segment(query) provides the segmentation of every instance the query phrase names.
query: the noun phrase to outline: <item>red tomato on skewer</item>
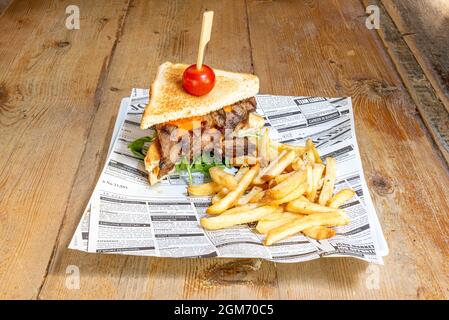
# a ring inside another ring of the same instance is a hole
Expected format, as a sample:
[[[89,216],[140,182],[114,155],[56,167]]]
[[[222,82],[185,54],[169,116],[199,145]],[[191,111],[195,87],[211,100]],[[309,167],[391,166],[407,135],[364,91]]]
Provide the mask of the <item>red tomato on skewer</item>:
[[[197,96],[201,96],[206,94],[210,92],[214,86],[215,82],[215,75],[213,70],[208,66],[203,64],[201,69],[197,69],[196,65],[191,65],[184,71],[183,76],[183,87],[185,91],[192,95]]]

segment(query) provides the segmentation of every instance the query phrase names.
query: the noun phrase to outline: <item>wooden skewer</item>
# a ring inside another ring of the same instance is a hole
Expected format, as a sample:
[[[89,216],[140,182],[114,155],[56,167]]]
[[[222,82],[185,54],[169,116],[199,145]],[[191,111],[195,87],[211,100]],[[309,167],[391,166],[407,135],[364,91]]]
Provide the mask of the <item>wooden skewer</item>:
[[[206,11],[208,12],[204,12],[203,16],[201,32],[199,46],[196,67],[198,70],[201,69],[203,63],[204,51],[205,47],[209,41],[210,39],[211,32],[213,19],[213,11]]]

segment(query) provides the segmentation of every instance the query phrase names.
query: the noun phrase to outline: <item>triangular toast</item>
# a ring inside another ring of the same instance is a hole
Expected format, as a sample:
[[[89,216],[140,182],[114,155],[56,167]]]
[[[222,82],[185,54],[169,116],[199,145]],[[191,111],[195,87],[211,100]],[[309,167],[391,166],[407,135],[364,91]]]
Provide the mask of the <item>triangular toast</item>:
[[[196,97],[185,92],[182,86],[182,77],[184,70],[189,66],[185,64],[173,64],[169,62],[164,62],[159,68],[155,80],[150,89],[150,101],[146,107],[141,122],[141,128],[146,129],[157,124],[173,120],[195,116],[202,116],[242,100],[255,96],[259,90],[259,81],[257,77],[251,74],[237,73],[214,69],[216,78],[215,85],[211,92],[201,97]]]

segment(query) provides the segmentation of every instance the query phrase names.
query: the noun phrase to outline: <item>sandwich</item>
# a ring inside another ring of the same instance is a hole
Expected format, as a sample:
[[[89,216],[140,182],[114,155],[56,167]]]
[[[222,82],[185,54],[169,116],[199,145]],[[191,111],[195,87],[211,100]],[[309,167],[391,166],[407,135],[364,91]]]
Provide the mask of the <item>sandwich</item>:
[[[215,86],[209,93],[203,96],[192,96],[183,89],[182,84],[183,72],[189,65],[164,62],[158,69],[156,77],[150,89],[150,99],[145,109],[141,122],[141,129],[154,129],[154,136],[145,156],[145,168],[149,174],[149,183],[153,185],[183,165],[188,166],[193,163],[199,164],[207,153],[213,164],[238,164],[237,159],[251,156],[255,149],[251,142],[251,134],[264,126],[264,118],[256,114],[256,101],[255,96],[259,90],[259,79],[253,74],[237,73],[214,69],[215,75]]]

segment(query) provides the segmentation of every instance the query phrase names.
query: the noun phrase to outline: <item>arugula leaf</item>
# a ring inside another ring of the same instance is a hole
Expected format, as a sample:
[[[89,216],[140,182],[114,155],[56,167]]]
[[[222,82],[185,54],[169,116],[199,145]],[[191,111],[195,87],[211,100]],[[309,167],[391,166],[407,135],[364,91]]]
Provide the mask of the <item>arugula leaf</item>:
[[[222,168],[227,167],[231,167],[229,159],[225,159],[224,163],[220,162],[216,162],[214,158],[207,155],[203,155],[196,158],[190,164],[186,157],[183,157],[180,162],[176,166],[176,171],[178,172],[187,171],[189,180],[189,184],[192,184],[193,180],[192,173],[195,172],[200,172],[206,176],[209,176],[209,169],[213,167],[220,167]]]
[[[128,147],[133,154],[140,159],[144,159],[146,154],[148,150],[148,146],[145,145],[145,143],[154,141],[154,137],[146,136],[135,140],[132,142],[128,144]]]
[[[178,164],[176,164],[175,169],[176,167],[176,172],[178,172],[187,171],[189,180],[189,184],[192,184],[193,182],[192,172],[191,169],[191,165],[185,156],[184,156]]]

